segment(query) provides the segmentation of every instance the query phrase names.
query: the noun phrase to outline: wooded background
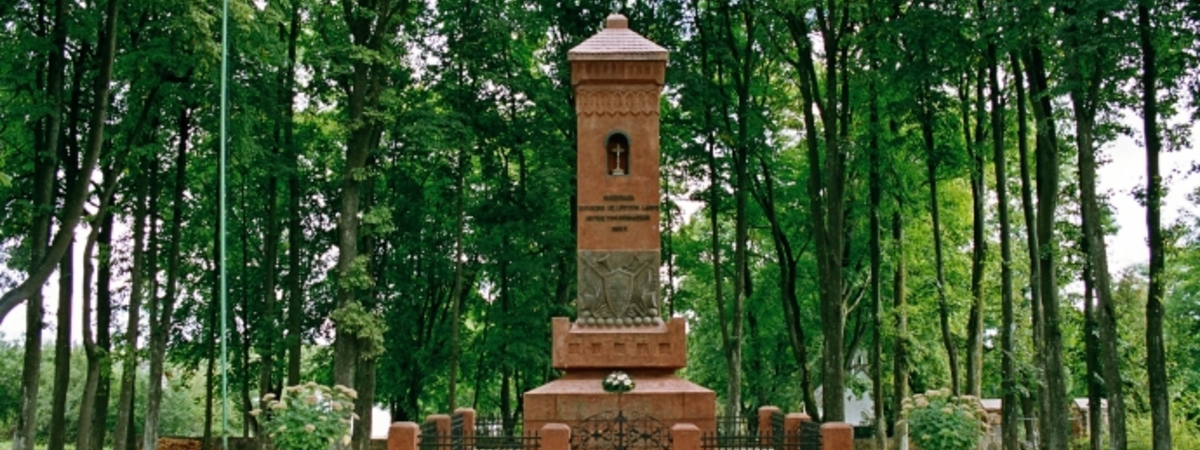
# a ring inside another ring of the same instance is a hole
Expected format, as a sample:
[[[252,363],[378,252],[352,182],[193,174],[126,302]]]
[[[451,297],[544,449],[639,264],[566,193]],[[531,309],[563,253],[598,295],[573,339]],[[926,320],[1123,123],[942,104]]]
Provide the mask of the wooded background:
[[[575,122],[566,51],[598,31],[608,13],[623,12],[637,31],[671,51],[662,105],[663,313],[689,319],[690,379],[716,389],[725,415],[744,415],[765,403],[845,422],[845,389],[879,398],[876,427],[893,430],[903,397],[930,389],[1004,399],[1005,450],[1032,439],[1035,416],[1042,448],[1200,448],[1200,223],[1195,192],[1179,221],[1162,222],[1163,191],[1188,173],[1158,167],[1161,153],[1190,151],[1190,173],[1200,169],[1192,142],[1200,96],[1200,5],[1184,0],[636,0],[329,0],[231,1],[228,255],[217,254],[220,51],[220,2],[12,0],[0,2],[0,261],[0,320],[26,321],[23,340],[0,344],[0,421],[15,450],[131,448],[139,435],[148,450],[165,434],[219,435],[218,299],[217,261],[228,263],[230,386],[234,434],[254,435],[257,397],[309,379],[355,387],[366,424],[373,404],[406,421],[468,405],[519,424],[522,393],[558,376],[549,363],[549,318],[574,314]],[[1116,231],[1108,192],[1097,189],[1097,173],[1122,137],[1133,138],[1147,165],[1119,169],[1140,182],[1149,240],[1138,251],[1148,264],[1117,271],[1104,238]],[[1067,404],[1074,396],[1108,400],[1108,424],[1094,414],[1092,441],[1071,443]],[[57,302],[40,293],[54,272],[58,278]],[[369,427],[359,426],[352,447],[363,450]]]

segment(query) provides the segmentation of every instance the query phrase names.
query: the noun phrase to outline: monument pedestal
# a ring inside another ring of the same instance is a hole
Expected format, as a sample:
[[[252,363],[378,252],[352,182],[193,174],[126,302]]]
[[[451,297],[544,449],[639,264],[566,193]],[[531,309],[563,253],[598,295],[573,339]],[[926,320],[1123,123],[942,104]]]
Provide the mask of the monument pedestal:
[[[589,327],[571,323],[565,318],[555,318],[553,325],[554,367],[568,371],[563,377],[524,394],[524,421],[526,430],[536,430],[549,423],[563,423],[573,427],[588,418],[612,411],[649,416],[669,427],[682,423],[693,423],[703,432],[715,432],[715,392],[678,377],[674,372],[686,365],[686,350],[685,319],[676,318],[667,323],[651,327]],[[621,394],[604,392],[602,380],[615,370],[621,370],[630,376],[637,385],[633,391]]]
[[[572,436],[619,442],[639,441],[642,448],[660,446],[669,440],[656,440],[655,436],[668,436],[674,425],[690,423],[706,433],[715,431],[715,392],[675,376],[687,364],[685,320],[679,317],[663,323],[660,298],[660,184],[659,111],[668,55],[667,50],[632,31],[625,16],[613,15],[607,18],[605,29],[568,51],[577,122],[577,267],[577,322],[555,317],[553,324],[553,367],[566,371],[566,376],[524,394],[525,430],[538,430],[548,423],[565,423],[574,429]],[[605,392],[602,382],[613,371],[625,371],[637,385],[632,391],[620,394]],[[624,425],[636,422],[642,433],[627,433]]]

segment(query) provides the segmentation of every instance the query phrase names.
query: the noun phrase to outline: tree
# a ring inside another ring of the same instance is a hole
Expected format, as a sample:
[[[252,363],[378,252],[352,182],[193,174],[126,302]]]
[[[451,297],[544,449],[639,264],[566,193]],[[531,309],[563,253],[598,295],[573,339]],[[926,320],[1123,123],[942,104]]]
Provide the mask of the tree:
[[[1165,242],[1161,222],[1161,208],[1163,189],[1159,171],[1159,155],[1161,151],[1161,142],[1158,129],[1158,75],[1156,49],[1153,36],[1150,4],[1141,0],[1137,3],[1139,43],[1142,51],[1142,70],[1140,78],[1142,90],[1142,115],[1144,140],[1146,148],[1146,214],[1149,254],[1149,281],[1146,308],[1146,347],[1153,434],[1153,449],[1166,450],[1172,448],[1170,413],[1170,404],[1163,337],[1163,274],[1165,266]]]
[[[1123,450],[1126,446],[1125,409],[1120,364],[1117,353],[1110,273],[1107,258],[1107,246],[1103,236],[1101,211],[1096,189],[1096,154],[1097,114],[1106,109],[1113,92],[1101,92],[1102,86],[1112,86],[1118,83],[1109,80],[1113,67],[1117,67],[1116,55],[1110,53],[1107,48],[1119,48],[1119,45],[1093,46],[1090,41],[1113,34],[1109,25],[1109,13],[1103,4],[1082,4],[1080,9],[1067,8],[1068,24],[1064,31],[1068,53],[1065,65],[1070,96],[1075,118],[1083,233],[1088,260],[1084,274],[1086,283],[1093,286],[1098,302],[1095,315],[1099,326],[1099,343],[1104,360],[1100,365],[1103,371],[1104,387],[1108,400],[1110,448]],[[1087,306],[1091,312],[1091,302]]]
[[[823,420],[844,420],[844,402],[845,370],[844,366],[846,306],[844,299],[843,254],[846,199],[846,152],[842,145],[845,136],[839,132],[848,128],[847,99],[850,91],[841,72],[849,69],[839,66],[844,52],[840,42],[852,29],[854,21],[847,10],[831,0],[815,8],[817,29],[822,36],[825,80],[819,83],[814,62],[815,49],[809,37],[810,27],[806,10],[797,5],[788,5],[781,12],[796,54],[787,56],[799,79],[807,151],[809,212],[817,260],[822,326],[824,341],[822,356],[822,390]],[[816,127],[818,110],[820,115],[821,128]],[[819,88],[824,85],[824,99]]]
[[[1000,228],[1001,299],[1002,319],[1001,327],[1002,379],[1000,391],[1002,396],[1001,425],[1002,429],[1002,444],[1005,450],[1015,450],[1019,448],[1018,421],[1017,411],[1018,403],[1018,392],[1016,368],[1016,346],[1014,334],[1016,323],[1013,286],[1012,228],[1009,209],[1007,159],[1005,139],[1005,104],[1001,94],[1003,88],[998,77],[1001,61],[994,38],[987,43],[986,58],[991,114],[990,118],[998,221]]]

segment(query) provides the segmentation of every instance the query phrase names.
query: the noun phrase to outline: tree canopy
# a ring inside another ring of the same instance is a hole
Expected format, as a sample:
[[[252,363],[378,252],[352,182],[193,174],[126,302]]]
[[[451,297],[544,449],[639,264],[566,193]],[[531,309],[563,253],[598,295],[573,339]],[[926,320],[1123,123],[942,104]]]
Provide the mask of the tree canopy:
[[[261,396],[311,379],[358,389],[357,412],[368,421],[375,406],[404,421],[466,405],[499,416],[508,431],[521,426],[521,394],[561,375],[550,366],[550,318],[575,315],[576,120],[567,51],[600,30],[609,13],[625,14],[632,29],[671,51],[661,107],[662,315],[687,317],[690,364],[683,375],[716,391],[723,415],[745,415],[768,403],[825,420],[868,424],[898,436],[902,399],[932,389],[1003,400],[1004,449],[1035,439],[1046,450],[1071,444],[1068,404],[1073,398],[1107,399],[1110,414],[1090,424],[1090,448],[1187,448],[1200,440],[1200,218],[1200,190],[1174,204],[1180,189],[1196,189],[1195,131],[1200,112],[1200,8],[1180,0],[911,1],[907,0],[369,0],[230,1],[227,230],[219,229],[221,9],[213,2],[13,0],[0,7],[0,321],[26,324],[20,341],[0,342],[0,366],[23,376],[0,379],[0,424],[20,450],[44,441],[50,450],[157,447],[157,437],[177,433],[213,436],[220,342],[228,344],[234,434],[262,436],[251,412]],[[1109,246],[1126,216],[1148,227],[1144,248]],[[1108,191],[1100,168],[1129,162],[1122,175],[1140,179],[1134,193]],[[228,272],[229,334],[220,335],[219,268]],[[876,399],[868,418],[847,415],[846,394]],[[1114,210],[1114,197],[1134,195],[1144,210]],[[1145,265],[1118,266],[1113,255],[1134,251]],[[369,427],[356,427],[353,447],[368,440]]]

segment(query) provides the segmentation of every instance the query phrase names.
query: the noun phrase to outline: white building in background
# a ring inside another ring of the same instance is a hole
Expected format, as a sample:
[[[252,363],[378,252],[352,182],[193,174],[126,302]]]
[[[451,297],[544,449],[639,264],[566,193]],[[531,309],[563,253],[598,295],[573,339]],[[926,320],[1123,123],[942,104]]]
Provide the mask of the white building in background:
[[[846,388],[843,393],[845,417],[844,422],[855,426],[864,425],[873,425],[874,415],[874,402],[869,389],[864,389],[861,394],[856,394],[852,389]],[[870,366],[865,353],[860,351],[855,353],[846,373],[846,385],[870,386],[871,382],[868,371]],[[818,408],[823,408],[822,402],[823,396],[823,386],[818,386],[814,392]]]

